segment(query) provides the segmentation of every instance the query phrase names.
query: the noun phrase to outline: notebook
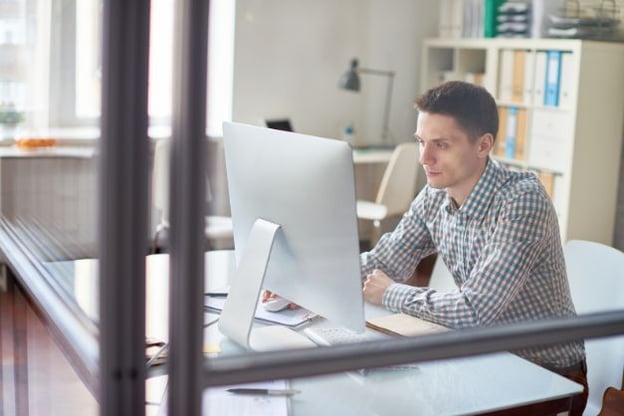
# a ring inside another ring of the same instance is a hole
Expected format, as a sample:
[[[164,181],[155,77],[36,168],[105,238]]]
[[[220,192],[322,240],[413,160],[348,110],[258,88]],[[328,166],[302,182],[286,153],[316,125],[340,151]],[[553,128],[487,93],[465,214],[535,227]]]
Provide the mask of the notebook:
[[[370,328],[387,334],[403,336],[407,337],[435,333],[445,332],[450,330],[449,328],[409,315],[402,313],[399,313],[367,319],[366,326]]]

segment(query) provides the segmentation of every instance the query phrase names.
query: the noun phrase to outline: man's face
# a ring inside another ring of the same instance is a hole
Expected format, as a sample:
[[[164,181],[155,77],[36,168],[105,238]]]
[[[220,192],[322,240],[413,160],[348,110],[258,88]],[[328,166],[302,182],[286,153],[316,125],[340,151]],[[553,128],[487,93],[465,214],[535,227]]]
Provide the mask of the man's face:
[[[461,205],[480,177],[485,167],[487,160],[487,156],[492,145],[492,136],[488,134],[474,140],[470,140],[469,136],[463,131],[453,117],[439,114],[420,112],[418,118],[418,124],[415,136],[420,145],[420,155],[419,160],[425,171],[427,178],[427,182],[431,187],[443,189]]]

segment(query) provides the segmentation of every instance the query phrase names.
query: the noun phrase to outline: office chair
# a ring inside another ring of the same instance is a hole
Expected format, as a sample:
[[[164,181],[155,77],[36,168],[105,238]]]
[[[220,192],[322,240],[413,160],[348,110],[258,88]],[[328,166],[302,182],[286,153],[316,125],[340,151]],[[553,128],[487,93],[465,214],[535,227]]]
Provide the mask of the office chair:
[[[169,218],[169,140],[160,140],[155,144],[152,178],[152,206],[157,209],[160,216],[152,242],[152,252],[156,252],[167,246],[167,242],[168,238],[167,233],[170,227]],[[231,217],[223,216],[208,215],[205,219],[205,234],[207,242],[207,249],[224,249],[233,247],[233,227]],[[206,180],[207,192],[207,200],[212,199],[208,180]]]
[[[375,202],[370,201],[358,200],[356,208],[358,219],[373,221],[373,227],[370,240],[370,246],[374,246],[381,235],[383,220],[403,214],[409,207],[414,197],[419,166],[418,161],[418,143],[402,143],[396,147],[384,172]]]
[[[564,247],[566,266],[573,301],[578,314],[601,312],[624,308],[624,253],[611,247],[598,243],[586,241],[574,240],[568,242]],[[585,341],[587,359],[589,396],[587,405],[584,415],[597,415],[600,410],[604,391],[610,386],[621,388],[624,371],[624,335],[598,339],[590,339]]]

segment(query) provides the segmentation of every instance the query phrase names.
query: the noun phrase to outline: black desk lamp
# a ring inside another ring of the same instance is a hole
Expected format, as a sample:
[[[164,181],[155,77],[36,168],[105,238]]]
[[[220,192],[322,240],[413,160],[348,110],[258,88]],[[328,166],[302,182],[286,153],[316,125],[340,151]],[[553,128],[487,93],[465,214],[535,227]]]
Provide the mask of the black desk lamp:
[[[394,75],[395,75],[394,71],[379,70],[366,68],[362,68],[358,66],[358,60],[355,58],[351,60],[350,69],[343,74],[339,81],[339,87],[343,89],[356,92],[360,92],[360,73],[366,74],[377,75],[388,77],[388,83],[384,116],[382,135],[382,140],[384,144],[388,144],[389,140],[389,120],[393,82]]]

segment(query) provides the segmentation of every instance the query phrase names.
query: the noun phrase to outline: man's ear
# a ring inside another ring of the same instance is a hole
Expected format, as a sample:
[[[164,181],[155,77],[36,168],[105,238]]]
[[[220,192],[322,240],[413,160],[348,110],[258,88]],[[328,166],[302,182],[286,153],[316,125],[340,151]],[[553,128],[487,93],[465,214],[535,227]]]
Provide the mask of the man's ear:
[[[486,133],[477,139],[478,141],[478,152],[479,156],[483,157],[487,157],[493,148],[494,144],[494,138],[492,134]]]

